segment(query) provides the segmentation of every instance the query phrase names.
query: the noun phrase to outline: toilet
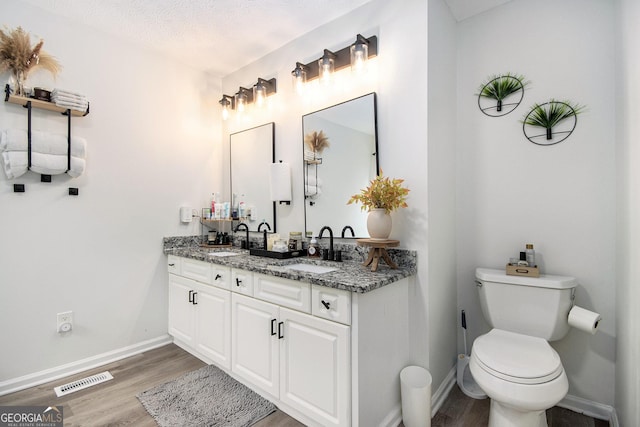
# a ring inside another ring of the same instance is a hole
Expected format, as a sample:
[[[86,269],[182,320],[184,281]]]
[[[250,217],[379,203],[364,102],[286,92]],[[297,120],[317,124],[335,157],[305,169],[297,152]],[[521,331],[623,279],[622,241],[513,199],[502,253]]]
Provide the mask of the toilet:
[[[479,386],[491,399],[489,419],[489,427],[547,427],[546,410],[554,406],[564,398],[568,391],[568,380],[558,353],[548,343],[563,338],[569,330],[568,314],[572,306],[577,281],[574,277],[547,275],[542,275],[538,278],[508,275],[502,270],[478,268],[476,272],[476,284],[484,317],[493,329],[489,332],[476,338],[473,344],[469,365],[473,377]]]

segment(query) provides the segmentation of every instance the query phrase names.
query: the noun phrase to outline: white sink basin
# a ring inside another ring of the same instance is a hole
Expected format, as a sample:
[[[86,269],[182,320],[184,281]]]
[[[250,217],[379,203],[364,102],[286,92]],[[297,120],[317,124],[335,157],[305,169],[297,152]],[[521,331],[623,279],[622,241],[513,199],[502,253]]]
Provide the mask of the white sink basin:
[[[211,256],[222,257],[235,256],[240,254],[236,252],[224,251],[221,251],[217,252],[210,252],[209,255]]]
[[[285,268],[298,271],[313,273],[318,274],[322,274],[338,270],[337,268],[322,266],[317,265],[313,264],[299,263],[285,266]]]

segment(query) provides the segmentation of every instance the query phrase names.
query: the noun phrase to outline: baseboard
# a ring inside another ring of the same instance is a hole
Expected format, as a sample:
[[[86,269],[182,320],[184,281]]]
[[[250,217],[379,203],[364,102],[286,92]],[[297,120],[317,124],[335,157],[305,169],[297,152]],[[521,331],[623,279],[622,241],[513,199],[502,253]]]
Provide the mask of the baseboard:
[[[397,427],[402,421],[401,404],[397,404],[392,410],[383,420],[378,427]]]
[[[431,406],[432,404],[431,413],[431,417],[433,418],[444,403],[454,385],[456,384],[456,371],[457,367],[454,365],[449,372],[436,391],[432,393]]]
[[[571,410],[575,412],[583,414],[590,417],[609,421],[610,427],[619,427],[619,424],[616,411],[614,407],[571,395],[567,395],[562,401],[557,404],[557,406]]]
[[[172,343],[172,338],[168,335],[164,335],[159,337],[132,345],[73,362],[34,373],[0,382],[0,396],[8,394],[39,385],[81,372],[98,367],[147,351]]]

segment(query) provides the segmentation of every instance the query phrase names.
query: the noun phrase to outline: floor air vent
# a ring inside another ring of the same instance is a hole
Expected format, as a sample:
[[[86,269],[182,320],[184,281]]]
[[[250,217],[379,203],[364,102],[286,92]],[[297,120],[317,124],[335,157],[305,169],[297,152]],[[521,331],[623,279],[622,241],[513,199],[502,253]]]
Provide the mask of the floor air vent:
[[[113,376],[107,371],[94,375],[75,381],[53,388],[58,398],[59,397],[96,385],[113,379]]]

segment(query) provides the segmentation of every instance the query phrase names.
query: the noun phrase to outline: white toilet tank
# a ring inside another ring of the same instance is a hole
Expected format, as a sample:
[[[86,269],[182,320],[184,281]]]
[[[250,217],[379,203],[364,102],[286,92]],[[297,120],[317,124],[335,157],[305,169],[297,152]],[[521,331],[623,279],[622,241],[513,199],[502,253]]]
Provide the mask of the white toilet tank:
[[[558,340],[565,336],[569,329],[568,320],[568,314],[572,306],[574,293],[577,282],[575,278],[566,276],[542,275],[539,278],[507,275],[503,270],[476,268],[476,282],[482,310],[485,318],[491,327],[542,338],[548,341]]]

